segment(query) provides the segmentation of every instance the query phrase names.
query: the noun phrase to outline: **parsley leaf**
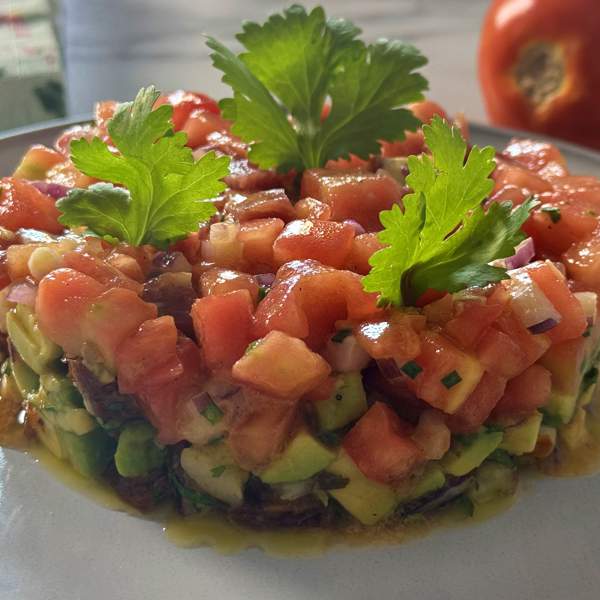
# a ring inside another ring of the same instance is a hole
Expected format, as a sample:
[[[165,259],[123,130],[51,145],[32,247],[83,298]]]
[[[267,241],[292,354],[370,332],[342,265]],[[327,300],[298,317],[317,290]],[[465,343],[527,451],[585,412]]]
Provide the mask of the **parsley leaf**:
[[[75,189],[56,203],[61,213],[60,222],[68,226],[85,226],[97,234],[111,240],[118,239],[134,245],[151,244],[162,247],[182,238],[217,211],[212,203],[205,200],[215,196],[226,188],[221,179],[228,174],[229,159],[208,152],[196,162],[186,143],[187,139],[184,133],[172,133],[172,106],[165,105],[152,109],[160,94],[152,86],[141,90],[133,102],[121,104],[107,127],[112,141],[119,154],[112,151],[106,143],[99,138],[74,140],[71,145],[71,156],[74,164],[81,172],[105,182],[95,184],[86,189]]]
[[[513,210],[511,203],[492,204],[486,212],[480,204],[492,191],[493,183],[489,176],[495,167],[493,147],[472,148],[466,160],[466,144],[457,130],[438,117],[423,129],[431,155],[414,156],[408,157],[409,175],[406,180],[413,192],[404,198],[405,211],[398,206],[379,214],[384,229],[378,238],[387,246],[370,257],[372,270],[363,280],[365,290],[380,293],[382,303],[412,303],[428,289],[453,292],[472,286],[481,286],[507,278],[506,270],[489,264],[493,260],[511,255],[518,244],[525,237],[520,228],[537,202],[530,200]]]
[[[403,140],[405,130],[415,130],[420,122],[401,105],[421,99],[428,82],[414,71],[427,61],[413,46],[382,40],[368,46],[356,38],[361,31],[348,21],[327,19],[321,6],[308,13],[302,6],[294,5],[281,14],[271,16],[265,24],[246,23],[237,38],[247,50],[238,57],[212,37],[208,39],[213,64],[224,73],[223,81],[233,89],[234,96],[221,102],[224,116],[234,122],[232,131],[252,146],[248,157],[262,168],[301,169],[323,166],[328,160],[355,154],[365,158],[379,149],[378,139]],[[332,104],[328,117],[322,120],[322,110],[327,97]]]

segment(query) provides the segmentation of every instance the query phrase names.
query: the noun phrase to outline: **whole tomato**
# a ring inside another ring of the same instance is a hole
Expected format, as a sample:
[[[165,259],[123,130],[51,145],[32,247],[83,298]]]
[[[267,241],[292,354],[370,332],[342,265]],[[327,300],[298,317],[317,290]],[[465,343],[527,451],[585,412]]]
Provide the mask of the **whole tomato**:
[[[530,130],[559,137],[600,149],[600,0],[494,0],[487,14],[482,31],[479,54],[479,77],[489,118],[493,124]]]

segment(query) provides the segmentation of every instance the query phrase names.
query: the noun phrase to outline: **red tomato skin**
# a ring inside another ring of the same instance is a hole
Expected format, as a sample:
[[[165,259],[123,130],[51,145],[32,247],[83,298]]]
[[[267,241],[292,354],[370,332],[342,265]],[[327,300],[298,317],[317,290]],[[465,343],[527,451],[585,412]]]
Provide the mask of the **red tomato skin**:
[[[294,206],[296,214],[296,218],[301,219],[313,219],[326,221],[331,219],[331,210],[328,204],[310,197],[299,200]]]
[[[27,181],[5,176],[0,182],[0,226],[15,232],[18,228],[31,228],[55,234],[63,233],[64,227],[58,222],[59,212],[52,198],[42,193]]]
[[[586,241],[574,245],[566,251],[562,258],[566,268],[568,276],[588,290],[594,291],[600,294],[600,235],[597,231],[593,237]]]
[[[180,131],[189,117],[191,112],[195,110],[203,110],[216,115],[220,114],[219,108],[215,100],[206,95],[201,93],[182,90],[178,90],[171,93],[167,96],[161,96],[154,106],[157,107],[164,104],[170,104],[173,108],[173,114],[172,119],[175,131]]]
[[[411,438],[413,427],[399,418],[391,408],[381,402],[375,402],[371,407],[345,436],[342,444],[344,449],[366,477],[384,483],[388,483],[401,480],[409,475],[419,462],[423,460],[422,452]]]
[[[502,156],[522,166],[529,171],[537,174],[544,179],[568,176],[568,169],[566,159],[556,145],[542,141],[536,141],[528,139],[512,139],[508,146],[502,151]]]
[[[484,22],[479,51],[479,78],[489,118],[493,124],[548,134],[600,148],[600,112],[597,105],[597,99],[600,88],[600,69],[596,60],[599,48],[600,13],[594,0],[576,0],[566,3],[561,0],[495,0],[490,7]],[[562,62],[563,78],[557,82],[556,91],[533,101],[515,77],[519,63],[524,64],[525,52],[536,44],[545,43]]]
[[[335,221],[342,221],[348,219],[352,219],[358,222],[368,231],[376,231],[381,229],[381,224],[379,220],[379,213],[383,210],[389,209],[401,199],[402,195],[400,187],[394,179],[386,174],[354,171],[335,171],[324,169],[311,169],[304,172],[301,187],[301,198],[310,197],[315,198],[329,205],[331,209],[331,218]]]
[[[191,313],[195,332],[201,346],[206,365],[213,370],[231,367],[244,353],[249,343],[254,339],[251,332],[253,305],[251,295],[247,289],[240,289],[218,296],[214,295],[199,298],[192,307]]]
[[[294,207],[283,189],[273,189],[254,193],[245,197],[241,194],[236,194],[226,203],[224,211],[227,214],[233,216],[236,221],[243,222],[256,219],[267,218],[279,218],[286,222],[295,219],[296,214]]]
[[[341,268],[349,257],[352,247],[352,243],[355,236],[355,229],[349,224],[331,221],[305,220],[295,220],[288,223],[273,244],[274,260],[280,265],[293,260],[315,259],[325,265]]]
[[[550,396],[552,385],[552,379],[550,371],[537,364],[529,367],[522,373],[508,382],[505,393],[492,412],[491,417],[492,421],[508,422],[517,422],[546,404]]]
[[[417,357],[421,351],[421,342],[418,331],[422,331],[425,325],[425,318],[420,315],[407,315],[399,316],[395,315],[391,318],[374,321],[367,321],[359,325],[355,332],[358,343],[373,359],[395,358],[400,365]]]
[[[217,267],[215,267],[203,273],[200,277],[200,288],[202,296],[218,295],[222,295],[235,290],[246,289],[250,294],[255,305],[257,303],[259,291],[259,286],[255,278],[246,273]]]
[[[503,396],[507,385],[507,380],[503,377],[486,372],[473,392],[467,399],[463,405],[452,415],[446,416],[446,423],[453,434],[468,434],[476,432],[488,418],[494,408]]]
[[[62,268],[51,272],[42,279],[39,285],[36,301],[36,312],[41,330],[53,341],[64,349],[66,354],[76,356],[81,350],[84,337],[82,327],[83,320],[91,303],[106,291],[106,287],[90,277],[71,269]]]
[[[553,344],[580,337],[587,327],[587,321],[581,305],[570,290],[565,279],[551,263],[536,263],[526,269],[531,278],[539,287],[560,314],[562,318],[559,324],[546,333]]]
[[[201,109],[199,110],[193,110],[181,128],[181,130],[188,135],[187,146],[194,149],[206,144],[208,135],[213,132],[218,131],[227,132],[230,126],[229,122],[224,120],[218,115]]]

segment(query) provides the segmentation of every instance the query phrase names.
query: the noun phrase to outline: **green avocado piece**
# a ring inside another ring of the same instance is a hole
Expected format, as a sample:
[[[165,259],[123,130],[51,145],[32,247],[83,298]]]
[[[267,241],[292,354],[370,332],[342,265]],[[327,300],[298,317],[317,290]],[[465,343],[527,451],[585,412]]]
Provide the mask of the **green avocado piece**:
[[[314,403],[320,429],[328,431],[338,429],[357,419],[367,411],[367,400],[362,381],[362,376],[360,372],[351,372],[338,375],[333,393],[329,398]]]
[[[49,408],[60,411],[75,409],[79,409],[84,407],[83,399],[79,391],[68,377],[52,373],[47,373],[40,376],[41,387],[40,392],[42,396],[39,401],[42,408]]]
[[[115,440],[108,435],[102,428],[98,427],[84,435],[80,435],[57,428],[57,432],[66,456],[74,468],[80,473],[85,476],[92,477],[96,477],[102,474],[112,459],[115,451]]]
[[[423,472],[412,486],[406,494],[399,495],[401,501],[406,502],[423,496],[443,487],[446,481],[446,477],[442,468],[436,463],[430,463],[425,468]]]
[[[308,479],[317,473],[325,469],[336,457],[336,453],[322,444],[307,432],[302,430],[290,442],[281,455],[276,458],[268,467],[258,475],[263,482],[270,484],[293,482]]]
[[[20,304],[9,311],[6,317],[7,330],[9,338],[19,354],[28,366],[39,375],[53,369],[62,354],[61,348],[46,337],[39,328],[37,319],[31,308],[24,305]]]
[[[181,465],[186,474],[190,477],[199,488],[211,496],[220,500],[232,506],[239,506],[244,500],[244,487],[250,474],[243,470],[236,464],[226,443],[221,442],[204,446],[191,446],[183,450],[180,457]]]
[[[165,462],[166,454],[165,449],[158,446],[155,441],[155,429],[147,423],[140,422],[126,425],[119,436],[115,457],[115,463],[118,473],[124,477],[138,477],[146,475],[152,470],[161,466]]]
[[[573,417],[577,403],[577,394],[571,394],[552,391],[549,399],[547,403],[544,407],[544,411],[549,415],[556,418],[563,424],[569,423]]]
[[[504,450],[513,455],[519,456],[524,454],[531,453],[535,449],[543,417],[542,413],[536,412],[520,423],[505,429],[503,439],[498,449]]]
[[[348,512],[365,525],[374,525],[392,513],[399,503],[397,495],[391,487],[369,479],[362,473],[351,458],[342,450],[335,461],[327,467],[327,471],[349,480],[344,488],[327,491],[330,495],[340,503]]]
[[[11,372],[17,387],[23,399],[29,399],[37,393],[40,387],[40,380],[38,375],[26,364],[18,354],[15,354],[10,360],[10,370]]]
[[[441,465],[445,472],[455,476],[462,476],[476,469],[492,452],[498,448],[503,438],[503,432],[499,431],[485,431],[474,434],[463,441],[455,440],[450,449],[441,460]]]
[[[467,493],[470,500],[476,504],[483,504],[494,500],[500,497],[511,495],[515,493],[518,481],[517,471],[514,467],[510,467],[499,463],[489,461],[482,464],[475,473],[475,481]]]

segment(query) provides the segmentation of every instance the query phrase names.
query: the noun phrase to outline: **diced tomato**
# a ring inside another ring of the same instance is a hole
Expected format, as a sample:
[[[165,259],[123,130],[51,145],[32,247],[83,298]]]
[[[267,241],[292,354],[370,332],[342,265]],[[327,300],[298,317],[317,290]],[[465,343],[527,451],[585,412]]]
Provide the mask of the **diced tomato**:
[[[365,320],[381,313],[376,304],[376,296],[363,291],[360,275],[347,271],[340,271],[311,260],[288,262],[279,269],[275,282],[266,297],[259,304],[255,315],[256,323],[256,337],[263,337],[271,330],[283,331],[294,337],[304,339],[311,349],[320,349],[329,338],[334,329],[336,321],[348,319]]]
[[[422,331],[421,336],[421,352],[414,362],[423,370],[407,378],[407,383],[417,396],[432,406],[450,414],[455,413],[475,389],[483,375],[483,368],[477,359],[471,355],[460,350],[446,338],[439,334],[429,331]]]
[[[6,271],[11,280],[14,281],[30,276],[30,274],[28,262],[34,250],[40,247],[41,244],[34,243],[30,244],[13,244],[6,249]]]
[[[583,286],[583,288],[600,293],[600,236],[598,231],[594,236],[586,241],[575,244],[563,255],[563,260],[569,277]]]
[[[280,265],[291,260],[313,259],[330,266],[337,268],[341,268],[349,257],[355,233],[354,228],[349,224],[331,221],[295,220],[288,223],[273,244],[274,260]]]
[[[227,132],[231,124],[219,115],[202,109],[196,109],[191,112],[181,129],[188,136],[187,145],[192,148],[196,148],[207,143],[207,136],[211,133],[217,131]]]
[[[85,252],[75,251],[65,253],[63,257],[63,263],[65,267],[73,269],[92,277],[107,287],[119,287],[131,290],[137,294],[141,294],[143,285],[124,274],[122,271],[104,261]]]
[[[118,347],[115,354],[119,386],[119,390],[123,393],[138,393],[150,387],[164,386],[183,373],[183,367],[176,351],[178,333],[173,318],[169,316],[164,316],[155,319],[144,321],[133,334],[127,337]]]
[[[323,382],[332,370],[329,364],[318,354],[312,352],[302,340],[290,336],[280,331],[271,331],[253,347],[246,352],[233,366],[232,373],[235,379],[252,386],[269,395],[294,398],[302,396]]]
[[[561,177],[568,174],[566,162],[565,158],[557,147],[550,143],[541,141],[534,141],[526,139],[513,139],[502,154],[529,170],[540,174],[541,177]]]
[[[312,198],[303,198],[296,203],[294,207],[296,213],[296,217],[300,219],[306,219],[329,220],[331,219],[331,209],[328,204]]]
[[[238,238],[243,244],[243,257],[252,272],[268,272],[275,269],[275,263],[273,255],[273,245],[277,237],[284,228],[284,223],[281,219],[275,218],[269,218],[267,219],[258,219],[245,222],[240,225],[240,230]]]
[[[443,325],[452,319],[454,315],[454,302],[452,294],[447,293],[440,298],[429,303],[423,307],[423,313],[426,317],[428,322],[435,325]]]
[[[224,209],[225,213],[233,216],[236,221],[241,222],[263,218],[279,218],[286,222],[295,219],[296,213],[287,195],[283,189],[272,189],[251,194],[246,197],[240,194],[233,196],[226,204]]]
[[[172,119],[175,131],[180,131],[189,117],[191,112],[195,110],[203,110],[216,115],[220,114],[219,108],[215,100],[204,94],[200,93],[181,90],[177,90],[166,96],[161,96],[156,102],[155,107],[169,103],[173,108],[173,115]]]
[[[101,137],[108,137],[108,123],[113,117],[118,106],[118,102],[111,100],[96,102],[95,109],[95,119],[98,130]]]
[[[88,125],[82,126],[75,126],[68,129],[59,136],[54,145],[57,151],[67,158],[70,156],[70,146],[72,141],[79,139],[86,139],[90,141],[96,136],[97,132],[92,126]]]
[[[207,150],[214,150],[232,157],[247,159],[249,146],[239,138],[235,136],[228,131],[215,131],[207,135],[207,142],[203,149]]]
[[[506,334],[520,349],[526,359],[522,364],[522,370],[534,363],[542,356],[551,345],[551,341],[547,334],[540,334],[534,335],[526,328],[515,314],[510,311],[506,311],[498,320],[494,327]]]
[[[282,174],[278,173],[274,170],[263,170],[250,163],[247,158],[232,158],[229,167],[230,174],[224,178],[224,182],[233,190],[250,193],[260,190],[267,190],[286,186],[294,176],[294,172],[287,174]]]
[[[466,434],[473,433],[478,430],[483,423],[487,420],[492,411],[504,394],[507,382],[505,378],[486,371],[475,389],[460,408],[452,415],[447,415],[446,422],[452,433],[459,434]]]
[[[401,314],[393,314],[390,318],[376,321],[368,321],[361,324],[356,330],[355,334],[361,347],[374,359],[395,358],[400,365],[417,357],[421,351],[421,344],[419,332],[423,330],[425,325],[425,317],[421,315]]]
[[[578,393],[582,375],[582,367],[586,352],[586,338],[580,337],[575,339],[566,341],[553,345],[539,360],[539,364],[543,366],[551,372],[553,388],[565,394],[576,394]]]
[[[315,198],[329,205],[331,209],[331,218],[336,221],[342,221],[348,219],[356,220],[368,231],[380,230],[379,213],[383,210],[389,209],[401,199],[402,194],[398,183],[390,176],[382,172],[374,173],[351,171],[333,171],[325,169],[312,169],[304,172],[301,187],[301,196]]]
[[[349,154],[349,158],[345,159],[341,158],[327,161],[325,168],[332,170],[356,170],[367,171],[371,170],[371,165],[369,160],[363,159],[353,154]]]
[[[504,310],[504,305],[499,303],[481,302],[473,300],[462,302],[462,309],[454,318],[447,322],[444,328],[444,332],[454,339],[464,348],[473,348],[489,328],[500,316]]]
[[[76,356],[80,353],[84,338],[82,323],[90,305],[95,300],[105,291],[106,287],[89,276],[70,269],[61,268],[50,273],[43,278],[39,284],[36,302],[36,312],[41,330],[53,341],[64,349],[65,353]]]
[[[516,164],[512,161],[503,160],[497,157],[497,165],[493,175],[495,183],[494,189],[491,195],[491,201],[498,202],[508,200],[512,201],[514,205],[520,205],[528,198],[534,195],[538,195],[545,192],[552,192],[553,188],[551,183],[545,180],[538,175]]]
[[[129,289],[119,288],[112,288],[101,294],[98,298],[92,299],[85,314],[81,325],[84,341],[99,351],[101,357],[111,370],[115,365],[115,354],[117,347],[145,321],[157,317],[157,306],[140,299],[137,294]]]
[[[97,182],[97,180],[82,173],[70,161],[66,161],[56,165],[49,170],[46,178],[48,182],[59,184],[71,188],[86,188]]]
[[[27,181],[5,176],[0,182],[0,226],[15,232],[18,228],[32,228],[56,234],[61,233],[65,228],[58,222],[59,212],[52,198],[42,193]]]
[[[508,334],[494,328],[491,328],[484,333],[476,348],[476,354],[478,359],[487,371],[503,378],[509,379],[515,377],[530,365],[526,355],[517,342],[511,338]]]
[[[366,233],[358,235],[353,239],[351,251],[347,261],[347,268],[352,271],[365,275],[370,272],[371,266],[368,259],[377,251],[385,247],[379,240],[376,233]]]
[[[14,173],[12,177],[31,180],[41,180],[45,179],[48,170],[55,165],[64,161],[64,156],[55,150],[42,145],[33,145],[26,152]]]
[[[448,294],[446,292],[429,288],[418,297],[415,302],[415,306],[422,308],[433,302],[439,300]]]
[[[412,426],[399,418],[391,408],[381,402],[375,402],[371,408],[359,420],[344,438],[342,446],[366,477],[384,483],[395,482],[407,477],[424,457],[421,450],[410,437],[413,432]]]
[[[194,264],[198,261],[201,248],[200,232],[194,232],[189,234],[185,239],[181,240],[172,246],[173,250],[182,252],[190,264]]]
[[[251,333],[253,305],[251,295],[247,289],[240,289],[221,295],[213,295],[198,299],[192,307],[191,314],[197,338],[200,344],[204,358],[208,367],[214,370],[231,367],[242,355],[253,338]]]
[[[580,303],[570,290],[564,277],[549,261],[532,264],[526,269],[531,278],[539,287],[561,316],[561,322],[547,333],[552,343],[558,343],[563,341],[580,337],[587,327],[586,318]]]
[[[106,258],[106,263],[110,266],[116,269],[124,276],[129,279],[139,283],[144,283],[145,277],[139,262],[132,256],[118,252],[111,252]],[[128,284],[117,286],[120,287],[128,287]],[[121,277],[116,280],[121,282]]]
[[[491,416],[492,420],[508,423],[516,422],[546,404],[550,396],[552,384],[550,371],[538,364],[534,364],[526,369],[523,373],[508,382],[505,393],[494,409]]]
[[[246,273],[215,267],[203,273],[200,278],[200,287],[202,296],[221,295],[235,290],[246,289],[250,293],[253,303],[256,304],[258,298],[259,286],[255,278]]]
[[[243,468],[254,471],[269,464],[272,460],[282,449],[289,437],[298,412],[298,404],[297,399],[286,399],[270,396],[249,388],[244,388],[242,398],[236,401],[232,411],[234,420],[229,429],[227,441],[236,462]]]

